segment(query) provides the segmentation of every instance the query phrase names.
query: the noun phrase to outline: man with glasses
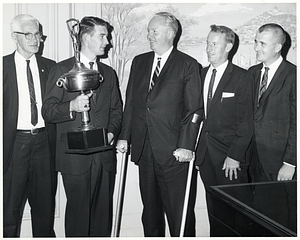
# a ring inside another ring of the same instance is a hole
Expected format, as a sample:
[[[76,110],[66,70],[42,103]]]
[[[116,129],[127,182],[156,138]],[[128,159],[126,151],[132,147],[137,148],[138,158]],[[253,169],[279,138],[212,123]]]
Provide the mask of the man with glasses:
[[[11,22],[11,36],[16,45],[16,51],[9,55],[3,57],[3,175],[3,233],[4,237],[20,237],[20,227],[25,203],[27,199],[31,208],[32,233],[33,237],[56,237],[53,228],[54,221],[55,187],[54,154],[55,150],[50,146],[55,146],[54,140],[55,132],[55,125],[51,124],[46,124],[43,119],[41,113],[42,102],[46,83],[50,69],[56,62],[36,54],[39,50],[42,34],[39,30],[40,24],[36,19],[29,15],[21,14],[13,18]]]

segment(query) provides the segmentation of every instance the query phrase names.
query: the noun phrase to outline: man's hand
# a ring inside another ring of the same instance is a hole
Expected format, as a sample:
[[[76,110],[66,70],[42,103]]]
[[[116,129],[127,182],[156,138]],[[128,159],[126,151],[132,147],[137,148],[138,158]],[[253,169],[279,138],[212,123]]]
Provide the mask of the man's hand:
[[[279,181],[283,181],[292,180],[293,177],[295,172],[295,167],[287,165],[288,164],[283,164],[278,173],[277,180]]]
[[[89,103],[89,99],[92,95],[92,92],[88,94],[82,94],[77,97],[70,102],[70,109],[71,113],[73,111],[80,112],[89,111],[90,109]]]
[[[124,153],[128,151],[128,141],[126,140],[118,140],[117,143],[116,148],[119,152]]]
[[[233,173],[236,180],[238,176],[237,175],[237,170],[241,170],[240,167],[240,162],[233,159],[229,157],[226,157],[225,161],[224,162],[222,170],[225,170],[225,176],[228,177],[229,175],[229,179],[232,180],[232,179]]]
[[[176,149],[173,153],[173,154],[177,161],[182,162],[190,162],[193,158],[194,156],[194,152],[190,150],[181,148]]]
[[[109,132],[107,135],[108,139],[108,143],[111,145],[113,145],[114,141],[114,134]]]

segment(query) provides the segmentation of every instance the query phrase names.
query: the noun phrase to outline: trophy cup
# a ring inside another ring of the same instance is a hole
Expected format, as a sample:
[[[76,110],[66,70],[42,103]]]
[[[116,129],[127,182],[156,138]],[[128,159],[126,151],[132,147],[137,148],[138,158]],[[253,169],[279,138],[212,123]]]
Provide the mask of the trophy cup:
[[[84,95],[88,91],[92,92],[93,90],[98,88],[100,84],[104,80],[102,75],[98,71],[87,68],[80,61],[79,43],[80,40],[78,35],[79,31],[79,21],[73,18],[66,21],[67,25],[72,40],[76,62],[73,67],[69,72],[64,74],[57,80],[56,85],[59,87],[64,87],[65,90],[69,92],[75,92],[77,91]],[[87,154],[97,152],[104,151],[113,147],[108,143],[107,132],[107,128],[101,128],[95,127],[89,123],[90,121],[89,115],[88,111],[82,111],[82,125],[76,129],[67,133],[68,145],[68,150],[64,151],[68,153]]]

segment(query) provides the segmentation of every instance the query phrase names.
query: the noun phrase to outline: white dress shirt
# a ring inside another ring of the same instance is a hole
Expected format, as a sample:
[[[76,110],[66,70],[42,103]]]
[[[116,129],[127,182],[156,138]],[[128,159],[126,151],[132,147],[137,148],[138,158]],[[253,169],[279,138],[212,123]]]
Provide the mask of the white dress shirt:
[[[262,81],[262,77],[263,77],[265,71],[265,67],[267,67],[269,68],[268,74],[267,87],[267,89],[274,76],[279,66],[282,63],[283,59],[281,55],[275,62],[268,66],[266,66],[264,63],[262,68],[261,71],[261,79],[260,83]]]
[[[35,55],[30,58],[30,68],[32,73],[36,98],[38,114],[38,121],[36,126],[31,125],[31,110],[30,95],[28,86],[27,73],[27,63],[25,58],[20,54],[16,50],[15,55],[16,73],[18,89],[18,93],[19,105],[18,114],[17,129],[22,130],[30,130],[34,128],[38,128],[45,127],[45,124],[41,114],[42,101],[40,81],[39,71]]]
[[[161,72],[167,60],[173,49],[173,45],[169,50],[162,55],[160,57],[159,55],[155,53],[153,64],[152,66],[151,77],[149,81],[149,90],[150,88],[151,80],[155,71],[156,65],[157,67],[158,58],[161,58],[160,65],[160,71],[158,72]]]
[[[221,78],[228,64],[228,60],[225,62],[216,68],[214,68],[211,64],[210,66],[207,73],[205,77],[204,84],[203,93],[205,114],[207,117],[207,98],[209,85],[212,73],[212,70],[215,69],[217,70],[213,87],[212,94],[212,98],[217,88]]]

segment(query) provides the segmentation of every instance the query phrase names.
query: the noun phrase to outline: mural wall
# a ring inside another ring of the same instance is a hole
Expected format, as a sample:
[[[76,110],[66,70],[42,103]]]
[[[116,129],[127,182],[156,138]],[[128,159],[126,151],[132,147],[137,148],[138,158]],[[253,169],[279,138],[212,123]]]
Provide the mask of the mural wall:
[[[179,20],[182,26],[182,35],[179,42],[178,48],[197,59],[203,66],[207,66],[208,63],[205,51],[206,41],[206,37],[210,29],[210,25],[214,24],[227,26],[233,29],[239,37],[239,45],[238,50],[232,61],[242,67],[247,69],[252,65],[256,64],[255,53],[253,49],[254,38],[257,30],[261,25],[271,22],[278,23],[286,30],[290,37],[291,41],[288,56],[288,60],[296,64],[297,40],[296,31],[297,27],[296,16],[296,3],[230,3],[197,3],[141,4],[137,3],[133,4],[126,4],[104,3],[102,7],[103,18],[109,21],[114,27],[114,33],[113,48],[109,56],[109,63],[117,72],[119,77],[121,89],[123,94],[128,78],[128,73],[131,61],[134,56],[149,49],[146,37],[146,32],[148,21],[155,12],[162,11],[167,11],[173,13]]]
[[[197,3],[89,3],[85,4],[79,3],[53,3],[35,4],[31,3],[25,4],[3,4],[4,24],[3,28],[5,33],[9,32],[9,22],[14,15],[11,15],[12,10],[15,14],[22,13],[27,13],[31,14],[40,20],[43,25],[48,38],[44,45],[49,48],[47,57],[53,58],[54,60],[59,61],[72,56],[73,52],[65,23],[66,19],[73,18],[80,19],[85,16],[90,15],[95,15],[101,17],[111,23],[114,28],[112,44],[113,48],[109,51],[109,56],[105,61],[115,69],[119,77],[121,91],[124,96],[128,78],[131,62],[134,56],[143,52],[149,51],[149,45],[146,38],[147,32],[147,24],[155,12],[162,11],[167,11],[173,13],[178,19],[182,26],[182,35],[179,42],[178,48],[197,59],[204,66],[208,65],[207,57],[205,52],[206,38],[212,24],[223,25],[227,26],[233,29],[239,37],[239,45],[238,50],[232,61],[245,69],[256,63],[253,47],[255,33],[258,28],[265,23],[272,22],[280,24],[288,33],[290,37],[290,48],[288,54],[288,60],[297,65],[296,51],[297,53],[297,22],[296,17],[297,3],[261,3],[201,3]],[[4,34],[4,41],[12,45],[10,48],[6,45],[4,49],[4,54],[10,53],[14,48],[11,42],[9,34]],[[68,47],[63,46],[68,43]],[[53,18],[53,21],[48,20]]]

